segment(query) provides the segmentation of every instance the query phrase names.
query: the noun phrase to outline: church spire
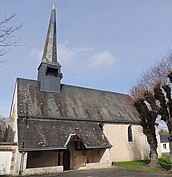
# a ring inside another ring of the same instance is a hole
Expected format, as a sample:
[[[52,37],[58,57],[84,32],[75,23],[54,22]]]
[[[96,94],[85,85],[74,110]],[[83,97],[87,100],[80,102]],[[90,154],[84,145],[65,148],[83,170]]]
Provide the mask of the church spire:
[[[41,91],[52,92],[60,93],[61,87],[61,85],[60,80],[62,79],[61,66],[57,61],[57,55],[56,36],[56,11],[54,5],[53,6],[49,24],[48,31],[44,48],[44,50],[41,63],[39,67],[38,68],[38,78],[40,89]]]
[[[54,3],[53,6],[50,19],[49,24],[48,31],[45,44],[44,49],[43,55],[42,58],[42,62],[44,63],[53,64],[57,64],[57,53],[56,36],[56,11]]]

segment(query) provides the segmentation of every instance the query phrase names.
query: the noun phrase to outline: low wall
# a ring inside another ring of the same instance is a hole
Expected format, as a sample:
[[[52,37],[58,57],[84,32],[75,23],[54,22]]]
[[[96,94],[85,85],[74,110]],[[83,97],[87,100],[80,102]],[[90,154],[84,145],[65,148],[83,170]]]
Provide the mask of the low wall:
[[[87,164],[86,165],[86,169],[93,169],[106,168],[110,168],[111,166],[111,164],[103,163],[89,163]]]
[[[89,163],[84,166],[79,168],[79,170],[86,170],[93,169],[97,169],[110,168],[111,166],[111,164],[105,163]]]
[[[36,168],[25,169],[23,172],[23,175],[29,175],[38,174],[53,173],[63,172],[63,166],[53,166],[55,167],[50,167]]]

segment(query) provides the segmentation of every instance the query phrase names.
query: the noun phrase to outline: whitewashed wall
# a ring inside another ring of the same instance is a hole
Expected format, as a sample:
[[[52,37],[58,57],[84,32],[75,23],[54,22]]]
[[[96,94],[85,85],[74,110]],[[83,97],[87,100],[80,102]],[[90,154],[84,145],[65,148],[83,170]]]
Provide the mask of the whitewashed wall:
[[[113,147],[111,149],[112,160],[113,162],[122,161],[128,161],[135,160],[148,159],[149,157],[149,145],[148,145],[146,136],[143,134],[143,130],[141,126],[139,125],[132,125],[133,142],[128,142],[128,128],[129,124],[105,124],[103,128],[106,136]],[[158,152],[161,157],[160,145],[159,143]],[[159,142],[159,135],[158,138],[158,144]]]
[[[3,175],[10,174],[11,161],[12,155],[12,151],[0,151],[0,175]]]

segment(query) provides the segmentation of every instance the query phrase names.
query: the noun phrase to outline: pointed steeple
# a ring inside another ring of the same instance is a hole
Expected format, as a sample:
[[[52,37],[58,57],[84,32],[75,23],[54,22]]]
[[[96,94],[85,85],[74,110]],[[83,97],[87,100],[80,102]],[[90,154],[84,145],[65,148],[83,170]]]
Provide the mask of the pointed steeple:
[[[49,24],[48,31],[44,48],[44,50],[41,63],[39,67],[38,68],[38,79],[41,91],[52,92],[60,93],[60,87],[61,89],[60,80],[62,79],[61,66],[57,61],[57,54],[56,35],[56,12],[54,4],[53,6]]]
[[[50,19],[49,24],[48,32],[47,35],[45,44],[44,49],[42,60],[43,63],[53,64],[57,64],[57,52],[56,35],[56,13],[55,6],[53,3],[53,6]]]

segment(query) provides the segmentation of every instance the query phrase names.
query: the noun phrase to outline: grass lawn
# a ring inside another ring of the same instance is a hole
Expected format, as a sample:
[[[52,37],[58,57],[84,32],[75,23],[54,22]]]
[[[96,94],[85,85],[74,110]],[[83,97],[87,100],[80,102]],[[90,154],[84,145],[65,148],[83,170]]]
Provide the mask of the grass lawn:
[[[134,161],[126,162],[113,162],[113,165],[116,166],[117,166],[130,169],[139,170],[150,172],[164,172],[168,170],[169,170],[170,166],[170,161],[169,157],[170,156],[164,155],[159,159],[159,163],[160,167],[158,168],[151,168],[147,167],[147,164],[151,161],[147,160]]]

